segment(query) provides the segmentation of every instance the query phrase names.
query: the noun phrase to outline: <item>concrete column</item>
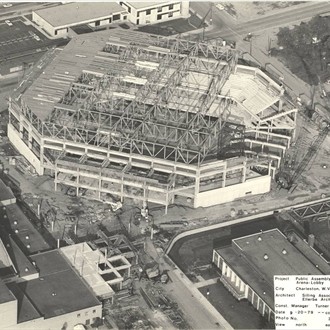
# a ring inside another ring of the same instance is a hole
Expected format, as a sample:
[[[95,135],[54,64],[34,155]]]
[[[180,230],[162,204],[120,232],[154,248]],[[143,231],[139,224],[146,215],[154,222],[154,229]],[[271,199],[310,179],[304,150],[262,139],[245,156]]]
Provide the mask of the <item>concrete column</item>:
[[[77,171],[76,186],[77,184],[76,189],[76,194],[78,198],[79,195],[79,184],[80,180],[79,180],[80,178],[79,167]]]
[[[246,168],[247,162],[246,160],[243,162],[244,166],[242,170],[242,182],[243,184],[246,180],[246,174],[247,170]]]
[[[57,167],[55,163],[55,176],[54,180],[55,186],[55,193],[57,190],[57,175],[58,171],[57,173]]]
[[[122,190],[124,190],[123,186],[124,188],[123,179],[123,173],[121,179],[120,194],[120,200],[122,204],[123,202],[123,197],[124,191]]]
[[[280,98],[278,108],[279,112],[281,112],[283,107],[283,102]]]
[[[200,187],[200,170],[197,170],[195,181],[194,199],[194,207],[197,207],[196,202],[196,198],[199,193]]]
[[[19,135],[22,140],[23,138],[23,128],[22,119],[20,115],[19,128]]]
[[[98,181],[98,190],[99,188],[98,193],[98,197],[100,201],[101,199],[101,194],[102,184],[102,180],[101,173],[100,173]]]
[[[227,161],[224,166],[223,176],[222,187],[223,189],[226,185],[226,180],[227,166]]]

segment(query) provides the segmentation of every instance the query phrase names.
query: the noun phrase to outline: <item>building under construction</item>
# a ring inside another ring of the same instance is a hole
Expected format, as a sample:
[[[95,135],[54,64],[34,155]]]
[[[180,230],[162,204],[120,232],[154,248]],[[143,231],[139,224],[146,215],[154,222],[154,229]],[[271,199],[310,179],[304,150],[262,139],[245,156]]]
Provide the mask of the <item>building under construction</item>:
[[[38,174],[49,174],[54,176],[55,190],[59,189],[59,185],[74,188],[77,195],[111,202],[128,198],[156,203],[167,206],[174,203],[190,203],[193,207],[208,206],[231,201],[249,195],[265,193],[270,190],[271,180],[294,136],[297,111],[283,100],[283,89],[259,69],[238,64],[238,51],[229,47],[224,47],[222,41],[198,42],[172,37],[163,37],[119,29],[114,29],[76,37],[61,51],[25,92],[9,102],[10,120],[8,126],[9,139],[34,167]]]

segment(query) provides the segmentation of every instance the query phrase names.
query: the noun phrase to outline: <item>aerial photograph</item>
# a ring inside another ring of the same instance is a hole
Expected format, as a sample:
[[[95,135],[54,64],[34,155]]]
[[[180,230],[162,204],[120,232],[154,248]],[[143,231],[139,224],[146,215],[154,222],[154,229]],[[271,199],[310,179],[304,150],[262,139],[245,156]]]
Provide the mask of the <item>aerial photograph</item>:
[[[49,330],[202,329],[329,329],[330,302],[330,1],[235,1],[231,2],[189,1],[108,1],[101,2],[0,2],[0,330]]]

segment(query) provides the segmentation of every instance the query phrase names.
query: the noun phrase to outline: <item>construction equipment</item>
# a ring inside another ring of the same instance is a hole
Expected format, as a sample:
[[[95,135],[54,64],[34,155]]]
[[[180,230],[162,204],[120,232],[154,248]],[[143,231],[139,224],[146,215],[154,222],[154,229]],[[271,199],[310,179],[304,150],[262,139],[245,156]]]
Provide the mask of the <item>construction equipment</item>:
[[[160,272],[159,270],[159,266],[157,263],[145,269],[146,274],[149,279],[155,278],[155,277],[159,276]]]
[[[278,175],[277,181],[280,187],[289,190],[289,194],[293,192],[297,186],[297,181],[306,168],[309,164],[314,156],[317,152],[327,136],[329,129],[329,125],[322,130],[314,141],[310,146],[307,152],[295,170],[292,175],[288,174],[287,172],[283,172]]]

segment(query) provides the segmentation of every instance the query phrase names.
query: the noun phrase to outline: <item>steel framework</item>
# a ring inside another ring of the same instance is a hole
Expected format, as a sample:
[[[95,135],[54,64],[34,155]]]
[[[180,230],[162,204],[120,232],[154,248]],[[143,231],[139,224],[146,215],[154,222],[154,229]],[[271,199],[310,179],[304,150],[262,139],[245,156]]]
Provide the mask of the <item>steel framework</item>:
[[[60,138],[76,142],[81,142],[111,149],[166,159],[189,164],[194,163],[201,164],[205,159],[216,158],[219,153],[219,137],[230,113],[230,99],[225,97],[220,98],[219,93],[226,80],[237,64],[237,52],[229,48],[203,42],[195,42],[178,39],[160,39],[155,42],[156,48],[149,49],[135,44],[118,45],[109,41],[101,53],[109,53],[118,55],[116,64],[121,68],[116,73],[115,66],[102,76],[84,72],[78,82],[72,84],[60,104],[55,105],[53,112],[42,124],[36,122],[36,118],[31,122],[37,124],[37,128],[45,136]],[[123,67],[129,73],[133,62],[157,60],[158,69],[152,71],[142,85],[133,84],[123,80]],[[190,86],[193,73],[198,74],[207,74],[209,78],[208,85],[202,89],[197,89]],[[125,93],[129,89],[133,98],[118,97],[118,93]],[[217,107],[212,116],[207,113],[212,104]],[[25,105],[26,112],[30,113]],[[166,46],[170,49],[161,48]]]

